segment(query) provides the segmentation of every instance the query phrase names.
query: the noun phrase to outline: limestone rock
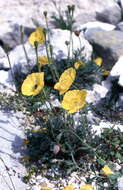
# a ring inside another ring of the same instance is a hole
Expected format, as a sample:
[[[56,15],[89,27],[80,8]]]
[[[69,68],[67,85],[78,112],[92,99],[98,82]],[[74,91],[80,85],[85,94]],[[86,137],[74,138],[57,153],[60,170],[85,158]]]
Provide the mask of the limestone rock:
[[[25,49],[26,49],[29,61],[29,64],[27,64],[27,61],[23,50],[22,45],[17,46],[16,48],[11,51],[9,55],[12,67],[13,67],[13,70],[19,74],[19,73],[23,73],[27,74],[32,67],[36,64],[36,60],[35,49],[27,42],[25,45]],[[70,35],[70,31],[57,29],[54,29],[50,32],[52,32],[51,39],[51,43],[53,46],[53,54],[54,58],[58,60],[62,59],[66,59],[68,54],[67,45],[66,47],[65,41],[69,41]],[[92,47],[88,42],[88,41],[84,39],[83,35],[81,33],[80,39],[81,37],[81,42],[82,46],[84,49],[84,51],[82,51],[82,55],[86,60],[90,60],[92,52]],[[79,39],[74,33],[73,35],[73,49],[76,50],[79,48],[80,50],[80,44]],[[38,52],[39,56],[41,56],[46,55],[46,51],[44,45],[43,45],[39,47],[39,51]],[[4,68],[9,68],[8,60],[5,58],[1,59],[1,61],[4,66]]]
[[[119,5],[115,4],[116,5],[105,9],[101,12],[97,12],[96,15],[97,20],[104,22],[105,22],[116,25],[117,24],[121,21],[121,16],[122,18],[121,11],[121,7],[120,9]]]
[[[118,84],[123,87],[123,56],[121,56],[115,64],[112,69],[110,74],[111,74],[112,77],[116,77],[119,78]]]
[[[43,13],[45,11],[49,12],[48,13],[48,18],[49,26],[55,29],[55,25],[53,25],[53,21],[54,21],[51,17],[53,14],[58,16],[60,11],[63,16],[65,11],[66,10],[68,5],[70,5],[74,4],[75,6],[75,11],[74,16],[76,21],[76,25],[78,26],[87,22],[96,20],[96,12],[101,12],[106,9],[104,8],[116,7],[118,6],[115,0],[97,0],[91,1],[93,0],[88,0],[81,2],[81,0],[70,0],[72,1],[66,0],[62,1],[58,0],[51,0],[53,1],[46,0],[42,0],[40,3],[40,0],[31,0],[27,1],[23,0],[19,0],[19,1],[15,0],[9,1],[5,0],[0,3],[0,39],[7,43],[7,41],[10,48],[10,49],[15,47],[15,46],[20,44],[20,34],[19,29],[20,25],[32,28],[34,27],[34,20],[36,20],[39,24],[44,26],[46,25],[45,20]],[[114,14],[118,10],[111,12],[111,15]]]
[[[118,181],[118,190],[123,190],[123,176],[119,178]]]
[[[85,34],[85,38],[92,44],[95,51],[96,51],[97,55],[103,58],[104,60],[104,67],[107,69],[111,69],[112,67],[118,59],[119,57],[123,55],[123,32],[121,31],[115,31],[117,30],[111,31],[103,31],[97,28],[93,29],[91,29],[86,32]]]
[[[110,24],[98,21],[94,21],[92,22],[88,22],[85,24],[83,24],[77,27],[76,30],[85,31],[86,32],[91,29],[100,29],[106,31],[111,31],[115,29],[115,25]]]
[[[118,30],[123,31],[123,22],[119,22],[116,26],[116,28],[114,29]]]
[[[23,142],[24,134],[22,130],[22,128],[20,128],[21,124],[20,121],[21,115],[17,113],[18,114],[12,113],[14,112],[0,111],[0,143],[0,157],[2,160],[0,159],[0,168],[1,172],[0,179],[0,188],[1,190],[4,189],[8,190],[13,189],[13,188],[12,184],[8,175],[9,172],[9,176],[10,175],[16,189],[21,190],[21,189],[25,190],[26,188],[26,184],[23,183],[22,180],[21,180],[24,175],[26,175],[26,171],[24,167],[19,161],[21,155],[22,149],[21,151],[21,146]],[[8,173],[7,172],[5,166],[6,165],[8,169]],[[5,165],[3,164],[2,159],[4,161]]]

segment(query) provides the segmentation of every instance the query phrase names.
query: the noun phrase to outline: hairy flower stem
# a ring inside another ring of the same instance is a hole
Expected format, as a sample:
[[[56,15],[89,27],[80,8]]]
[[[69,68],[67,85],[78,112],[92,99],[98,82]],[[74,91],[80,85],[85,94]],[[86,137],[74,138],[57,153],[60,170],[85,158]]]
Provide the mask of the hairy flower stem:
[[[13,189],[14,190],[16,190],[14,184],[8,171],[8,168],[5,163],[3,159],[0,157],[0,159],[5,167],[6,169],[6,171],[8,175],[12,185]]]
[[[46,34],[45,36],[45,44],[47,56],[49,64],[48,65],[50,69],[53,79],[54,82],[58,81],[57,80],[56,73],[54,72],[54,68],[53,70],[51,63],[52,65],[52,59],[51,59],[49,54],[48,45],[46,41]]]
[[[35,43],[35,48],[36,60],[37,65],[38,69],[38,72],[41,72],[41,69],[39,64],[38,55],[38,45],[39,44]]]
[[[53,54],[51,42],[50,37],[49,29],[47,16],[47,12],[44,13],[46,24],[47,30],[48,44],[47,44],[46,40],[47,42],[46,35],[46,31],[45,34],[45,41],[46,51],[48,59],[49,65],[53,78],[54,82],[55,82],[59,79],[59,75],[57,71],[57,68],[52,64],[53,62]],[[53,65],[50,65],[51,64]]]
[[[73,34],[72,29],[73,19],[74,9],[73,11],[70,7],[69,17],[70,23],[70,36],[69,43],[70,41],[68,52],[68,58],[69,68],[70,66],[70,61],[69,63],[70,55],[70,51],[72,55],[72,59],[73,57],[73,43],[72,32]]]
[[[45,98],[48,102],[50,106],[51,110],[51,114],[52,113],[53,107],[51,103],[48,99],[47,94],[46,94],[44,89],[42,90]],[[48,106],[47,108],[49,109]],[[46,104],[46,106],[47,106],[47,105]]]
[[[11,74],[15,85],[16,90],[18,91],[17,87],[14,73],[12,67],[11,63],[8,52],[5,52],[7,56],[8,62],[11,70]]]
[[[80,36],[78,36],[80,45],[80,49],[81,51],[82,43],[81,45],[81,40]]]
[[[27,63],[29,67],[29,71],[30,69],[29,58],[28,57],[24,43],[24,33],[22,25],[20,28],[21,36],[21,42],[24,52]]]
[[[54,114],[52,112],[53,108],[52,103],[51,105],[50,101],[48,101],[48,98],[46,94],[44,89],[43,88],[43,92],[45,99],[46,100],[47,100],[50,106],[51,109],[48,116],[48,120],[50,124],[51,127],[50,128],[51,132],[54,138],[53,126],[51,116]],[[47,108],[48,111],[49,109],[49,108],[46,102],[45,104]],[[43,103],[41,99],[42,105]]]

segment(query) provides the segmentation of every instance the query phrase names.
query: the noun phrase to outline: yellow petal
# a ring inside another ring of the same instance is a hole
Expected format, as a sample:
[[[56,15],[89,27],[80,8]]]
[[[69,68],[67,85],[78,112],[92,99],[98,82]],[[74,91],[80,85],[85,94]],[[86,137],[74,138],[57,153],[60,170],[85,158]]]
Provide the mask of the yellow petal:
[[[73,185],[69,185],[67,186],[62,189],[63,190],[74,190],[74,189]]]
[[[29,74],[25,80],[24,81],[21,87],[21,91],[23,95],[29,96],[33,95],[34,96],[40,93],[40,92],[44,86],[44,72],[40,72],[42,73],[35,73]]]
[[[62,73],[60,77],[59,82],[56,83],[54,87],[54,89],[59,90],[60,94],[64,94],[71,86],[74,81],[76,76],[76,72],[74,68],[70,67],[72,68],[67,69]]]
[[[45,56],[40,56],[39,58],[38,56],[38,61],[40,66],[46,65],[49,64],[48,58]]]
[[[41,187],[41,190],[54,190],[50,187],[46,186],[45,187]]]
[[[81,61],[78,61],[74,63],[75,70],[76,69],[77,69],[81,66],[85,66],[85,63]]]
[[[95,64],[99,66],[101,66],[103,61],[103,60],[100,56],[98,59],[97,57],[94,61]]]
[[[38,28],[34,31],[36,32],[31,33],[31,35],[29,37],[29,43],[34,46],[35,42],[38,42],[36,43],[41,44],[45,43],[45,40],[44,29],[40,27],[36,27]]]
[[[103,76],[107,76],[111,73],[109,71],[103,71]]]
[[[80,190],[93,190],[93,186],[89,184],[85,184],[85,185],[80,186]]]
[[[105,165],[102,169],[103,174],[107,176],[113,174],[113,171],[107,166],[109,165]]]
[[[63,108],[69,112],[67,113],[74,113],[78,111],[83,108],[84,108],[85,104],[86,104],[86,100],[87,92],[86,90],[70,90],[67,92],[66,93],[63,98],[63,100],[61,104],[62,108]]]

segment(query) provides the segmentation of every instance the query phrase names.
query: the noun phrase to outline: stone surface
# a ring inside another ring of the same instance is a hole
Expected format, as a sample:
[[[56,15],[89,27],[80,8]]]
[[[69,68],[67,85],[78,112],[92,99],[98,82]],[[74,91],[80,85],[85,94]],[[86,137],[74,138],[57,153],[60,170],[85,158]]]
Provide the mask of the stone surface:
[[[119,178],[118,181],[118,190],[123,190],[123,176]]]
[[[0,3],[0,22],[1,24],[6,23],[10,23],[12,24],[19,23],[20,25],[33,26],[32,18],[33,18],[39,21],[39,23],[45,24],[45,20],[43,15],[43,11],[48,11],[48,16],[50,17],[53,13],[54,12],[58,14],[58,10],[62,11],[62,10],[66,9],[67,5],[71,4],[75,4],[76,8],[75,17],[81,12],[85,14],[86,12],[87,14],[89,9],[89,13],[94,13],[97,11],[101,12],[103,10],[106,8],[117,5],[115,0],[97,0],[91,1],[93,0],[88,0],[81,2],[81,0],[74,0],[68,1],[70,0],[64,0],[63,2],[59,0],[51,0],[53,1],[46,0],[42,0],[42,2],[39,0],[31,0],[27,1],[23,0],[17,0],[19,1],[14,0],[7,2],[9,1],[5,0]],[[2,24],[1,27],[2,29]],[[56,7],[55,6],[56,3]]]
[[[118,59],[119,57],[123,55],[123,32],[114,30],[115,31],[103,31],[97,28],[93,29],[91,29],[86,32],[85,34],[85,38],[92,44],[95,51],[96,51],[97,55],[103,58],[104,62],[104,67],[107,69],[111,69],[112,67]]]
[[[12,93],[10,94],[14,93],[15,89],[15,86],[12,79],[10,72],[2,70],[0,70],[0,92]]]
[[[85,24],[81,25],[76,28],[76,30],[81,30],[86,32],[91,29],[98,29],[96,28],[101,29],[105,31],[111,31],[115,29],[115,25],[110,24],[98,21],[94,21],[92,22],[88,22]]]
[[[12,67],[14,68],[12,69],[18,73],[28,73],[31,68],[35,65],[36,61],[35,49],[27,42],[25,45],[25,49],[26,49],[29,61],[29,64],[27,64],[27,59],[26,61],[25,55],[23,50],[22,45],[17,46],[14,50],[11,51],[9,55]],[[62,59],[66,59],[68,54],[67,45],[66,47],[65,41],[69,40],[70,36],[70,32],[66,30],[54,29],[50,32],[52,32],[51,37],[51,43],[53,46],[53,50],[54,58],[59,60]],[[92,47],[88,42],[88,41],[84,39],[82,32],[80,37],[81,41],[81,48],[84,47],[85,47],[83,52],[82,53],[82,57],[83,55],[86,60],[90,60],[92,53]],[[78,37],[74,34],[73,35],[73,50],[77,50],[79,48],[80,50],[80,42]],[[38,51],[39,56],[47,55],[46,54],[46,53],[44,45],[43,45],[39,47],[39,53]],[[0,60],[4,68],[9,68],[9,66],[7,58],[4,58]]]
[[[17,46],[17,45],[22,44],[21,37],[21,25],[14,23],[16,24],[9,24],[7,25],[6,23],[5,28],[3,24],[3,26],[0,34],[0,39],[6,46],[7,44],[8,49],[10,50]],[[23,41],[26,42],[30,33],[34,31],[34,27],[32,28],[24,26],[23,27],[24,34],[23,39]]]
[[[48,12],[48,19],[50,27],[54,28],[56,26],[54,25],[53,24],[53,20],[51,17],[53,14],[58,16],[60,11],[62,15],[64,15],[68,5],[74,4],[76,8],[75,9],[74,18],[75,16],[76,24],[74,25],[78,26],[87,22],[96,20],[96,12],[102,12],[105,8],[116,7],[117,7],[117,4],[115,0],[103,0],[105,1],[99,0],[89,0],[83,1],[81,4],[81,0],[70,0],[72,1],[66,0],[62,1],[58,0],[51,0],[53,1],[45,0],[27,0],[29,1],[21,0],[13,0],[9,1],[5,0],[0,2],[0,8],[0,39],[7,43],[7,41],[10,48],[10,49],[14,47],[19,44],[20,44],[20,25],[24,26],[26,29],[30,28],[30,31],[34,26],[34,20],[38,22],[41,25],[46,26],[44,17],[43,12],[46,11]],[[111,15],[115,12],[111,12],[111,14],[109,15]]]
[[[67,46],[65,45],[65,41],[69,41],[70,36],[70,32],[66,30],[62,31],[64,30],[57,29],[53,29],[52,31],[53,35],[51,37],[51,42],[53,46],[55,58],[58,59],[65,58],[66,60],[68,53]],[[84,48],[84,50],[82,52],[81,57],[82,55],[85,59],[86,60],[90,60],[92,53],[92,47],[88,42],[88,41],[84,39],[83,33],[80,33],[81,47],[80,46],[80,42],[78,37],[73,33],[72,37],[73,39],[73,51],[78,50],[76,49]],[[71,58],[72,56],[72,51],[71,53]]]
[[[123,88],[123,56],[121,56],[115,64],[112,69],[110,74],[111,74],[112,77],[116,77],[120,80],[118,81],[119,85],[121,85]]]
[[[1,60],[3,58],[6,56],[4,51],[0,46],[0,69],[2,69],[2,65]]]
[[[15,187],[15,189],[22,190],[20,189],[26,190],[26,185],[22,182],[22,178],[26,173],[26,171],[24,167],[20,162],[20,158],[22,151],[22,150],[21,146],[23,142],[24,134],[21,127],[22,118],[22,114],[18,113],[9,112],[5,111],[0,111],[0,157],[3,161],[0,160],[0,189],[3,190],[8,190],[13,189],[8,173],[11,177],[12,180]],[[8,170],[6,169],[5,165],[7,166]],[[4,160],[4,165],[3,163]]]
[[[115,30],[118,30],[123,31],[123,22],[119,22],[116,26]]]
[[[118,4],[114,4],[116,5],[105,9],[101,12],[97,12],[96,15],[96,19],[100,21],[105,22],[116,25],[117,24],[121,21],[122,17],[121,13],[121,9],[119,5]]]

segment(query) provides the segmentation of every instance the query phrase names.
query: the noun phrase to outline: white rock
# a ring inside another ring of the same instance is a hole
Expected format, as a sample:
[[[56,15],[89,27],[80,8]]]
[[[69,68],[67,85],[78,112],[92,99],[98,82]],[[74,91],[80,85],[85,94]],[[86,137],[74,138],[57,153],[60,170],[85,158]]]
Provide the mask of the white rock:
[[[88,90],[87,93],[88,91],[86,99],[87,103],[91,103],[96,104],[102,99],[100,98],[104,98],[109,90],[111,86],[111,85],[110,81],[104,81],[106,82],[102,82],[102,85],[96,84],[93,85],[93,90]]]
[[[31,68],[36,64],[36,59],[35,50],[28,42],[25,44],[25,48],[27,52],[27,54],[30,62],[28,65],[27,62],[22,45],[17,46],[14,50],[11,51],[9,55],[12,67],[12,68],[15,72],[22,73],[28,73]],[[65,41],[69,41],[70,36],[70,32],[66,30],[54,29],[52,31],[51,42],[52,46],[53,44],[53,50],[54,58],[58,59],[59,60],[65,58],[66,60],[68,53],[67,46],[65,45]],[[84,46],[84,50],[82,51],[82,55],[86,60],[90,60],[92,53],[92,46],[88,43],[87,39],[86,41],[82,35],[81,36],[81,43],[83,48]],[[80,43],[78,37],[73,34],[73,49],[76,50],[79,48],[80,48]],[[46,53],[45,46],[43,45],[39,47],[38,51],[38,55],[41,56],[46,56]],[[4,68],[9,67],[9,66],[7,58],[0,59],[3,63]]]
[[[121,56],[115,64],[112,69],[110,73],[111,76],[114,77],[119,77],[119,82],[118,80],[119,85],[123,86],[123,56]]]
[[[57,59],[65,58],[66,60],[68,53],[68,49],[66,48],[68,48],[65,43],[65,41],[70,41],[70,31],[66,30],[57,29],[53,29],[52,32],[51,43],[52,43],[55,57]],[[81,44],[81,48],[85,48],[82,53],[82,55],[86,60],[90,60],[92,53],[92,47],[87,40],[85,40],[82,33],[80,33]],[[72,37],[73,39],[73,49],[74,51],[78,49],[80,49],[80,42],[78,37],[73,33]],[[72,50],[71,52],[71,58],[72,56]]]
[[[11,76],[11,71],[10,73],[7,71],[5,71],[1,70],[0,73],[0,92],[12,93],[10,94],[14,93],[15,89],[15,86]]]
[[[98,84],[94,84],[93,87],[94,91],[98,94],[99,94],[100,98],[104,98],[106,95],[108,91],[108,89],[107,88],[103,86]]]
[[[32,187],[31,190],[40,190],[41,188],[36,185]]]
[[[123,93],[119,93],[119,97],[117,102],[116,103],[116,107],[123,107]]]
[[[3,64],[1,60],[3,58],[6,56],[4,51],[0,46],[0,69],[4,68],[3,67]]]
[[[122,177],[118,179],[118,190],[123,190],[123,175]]]
[[[97,28],[107,31],[111,31],[115,29],[115,26],[111,24],[106,23],[98,21],[92,21],[94,22],[89,22],[78,27],[77,30],[86,30],[86,33],[88,29],[92,29]]]
[[[92,125],[92,129],[95,133],[96,132],[97,135],[100,135],[102,131],[102,129],[107,128],[111,128],[112,127],[117,130],[118,128],[122,131],[120,132],[123,132],[123,125],[121,124],[116,124],[114,127],[114,123],[107,122],[105,121],[101,121],[99,125],[94,125],[96,124]]]
[[[21,127],[21,123],[19,123],[15,113],[9,112],[2,112],[1,110],[0,115],[0,156],[4,161],[5,165],[7,166],[9,170],[7,171],[11,174],[11,178],[14,184],[16,189],[21,190],[21,189],[26,190],[26,184],[23,183],[21,179],[26,173],[24,166],[21,164],[20,164],[19,160],[22,152],[21,149],[22,141],[23,143],[24,134]],[[10,188],[13,189],[13,188],[8,175],[5,167],[2,161],[0,159],[0,171],[1,169],[0,176],[0,189],[3,190],[10,190]],[[7,181],[8,185],[6,183]]]
[[[122,13],[123,15],[123,0],[117,0],[121,7]]]
[[[27,52],[28,57],[30,62],[28,66],[24,51],[22,47],[22,45],[17,46],[17,47],[10,52],[9,56],[12,67],[13,70],[19,72],[19,73],[23,72],[21,73],[26,73],[33,67],[36,62],[36,57],[34,48],[27,42],[25,45],[25,48]],[[2,61],[4,64],[4,68],[9,67],[9,64],[7,58],[3,58]],[[39,49],[40,54],[39,54],[40,56],[42,52],[42,55],[44,55],[43,50],[44,52],[44,46],[41,46]]]

